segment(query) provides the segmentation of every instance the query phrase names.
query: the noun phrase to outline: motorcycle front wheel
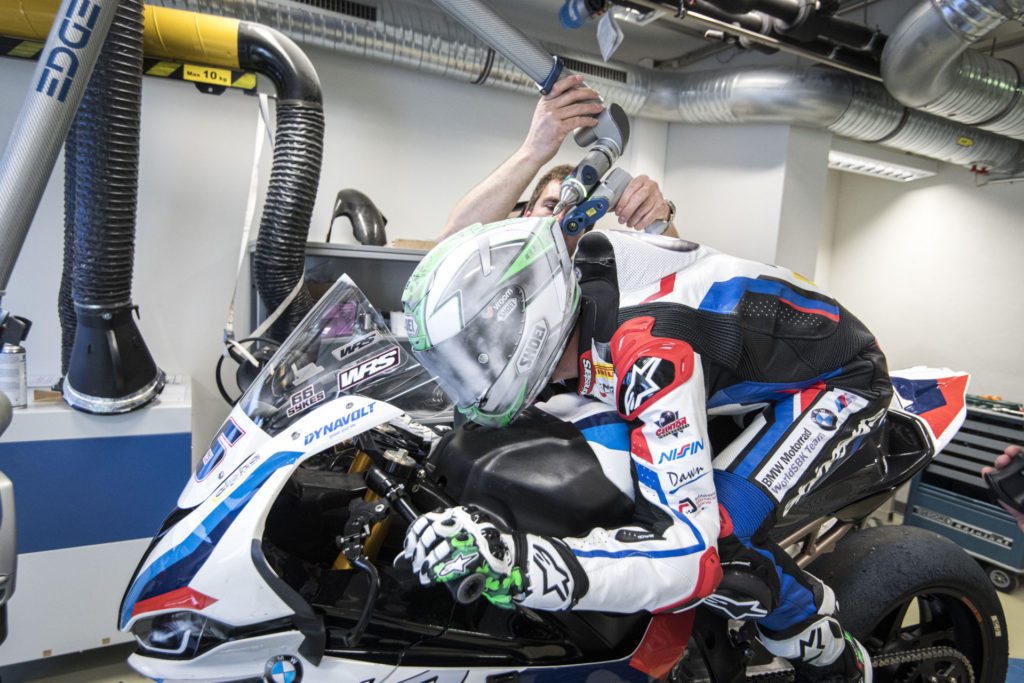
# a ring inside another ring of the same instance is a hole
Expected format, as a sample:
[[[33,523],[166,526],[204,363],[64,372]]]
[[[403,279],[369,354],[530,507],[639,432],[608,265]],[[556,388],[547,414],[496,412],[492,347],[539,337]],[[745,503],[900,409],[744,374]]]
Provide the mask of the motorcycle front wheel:
[[[862,642],[874,658],[882,654],[890,664],[875,668],[875,683],[906,683],[934,681],[968,681],[968,665],[976,683],[1004,683],[1008,664],[1008,632],[1001,604],[985,573],[971,557],[949,539],[920,528],[904,526],[883,526],[861,530],[841,540],[834,551],[817,559],[807,569],[834,589],[840,607],[839,619],[844,628]]]

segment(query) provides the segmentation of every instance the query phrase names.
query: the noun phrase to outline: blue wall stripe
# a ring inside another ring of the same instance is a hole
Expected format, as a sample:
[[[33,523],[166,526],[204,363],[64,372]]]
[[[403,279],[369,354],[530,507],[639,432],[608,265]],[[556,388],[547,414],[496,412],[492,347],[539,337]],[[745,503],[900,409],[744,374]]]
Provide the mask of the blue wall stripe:
[[[12,481],[14,486],[19,553],[26,553],[152,537],[168,513],[174,509],[178,497],[191,475],[191,435],[186,433],[0,443],[0,468]]]

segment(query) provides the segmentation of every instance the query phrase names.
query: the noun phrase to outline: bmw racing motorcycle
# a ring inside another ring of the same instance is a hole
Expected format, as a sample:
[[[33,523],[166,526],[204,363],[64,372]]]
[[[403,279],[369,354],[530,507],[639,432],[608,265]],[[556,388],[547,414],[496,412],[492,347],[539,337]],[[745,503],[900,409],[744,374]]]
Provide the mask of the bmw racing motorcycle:
[[[566,612],[500,609],[481,599],[472,575],[456,587],[421,587],[408,566],[395,566],[407,525],[419,512],[458,504],[475,506],[505,526],[536,533],[567,536],[629,522],[632,502],[606,478],[595,455],[572,424],[518,420],[513,429],[491,430],[469,424],[451,429],[451,404],[350,279],[342,275],[260,372],[229,414],[138,566],[119,607],[119,626],[138,641],[129,665],[156,681],[256,682],[599,681],[791,681],[789,663],[768,656],[754,636],[753,623],[731,618],[729,600],[677,614]],[[930,460],[963,420],[966,376],[917,370],[893,381],[898,391],[881,439],[860,441],[786,517],[775,536],[799,561],[832,586],[841,602],[843,623],[872,653],[876,681],[1003,682],[1007,665],[1007,625],[994,591],[981,569],[956,544],[922,529],[896,526],[860,528],[869,515]],[[731,599],[757,590],[755,577],[727,573]]]

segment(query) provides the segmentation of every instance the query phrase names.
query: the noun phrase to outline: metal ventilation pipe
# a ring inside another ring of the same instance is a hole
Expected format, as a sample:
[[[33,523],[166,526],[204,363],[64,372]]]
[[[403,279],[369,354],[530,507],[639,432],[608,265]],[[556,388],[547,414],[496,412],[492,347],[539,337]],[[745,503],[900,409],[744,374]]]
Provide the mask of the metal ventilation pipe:
[[[1021,76],[1019,69],[1012,64],[968,48],[1008,20],[1020,20],[1024,13],[1024,0],[923,0],[903,18],[887,42],[882,54],[881,68],[884,83],[891,94],[903,104],[1016,139],[1024,139],[1024,103],[1020,98]]]
[[[674,120],[698,124],[778,123],[826,129],[841,137],[877,144],[962,166],[1014,172],[1024,159],[1024,143],[909,109],[894,100],[881,84],[840,71],[824,68],[802,70],[772,68],[768,69],[734,69],[687,74],[659,82],[646,107],[660,119],[672,114]]]
[[[618,102],[628,114],[673,122],[730,124],[776,123],[828,129],[838,136],[873,143],[955,164],[1003,172],[1016,172],[1024,157],[1024,148],[1016,141],[958,123],[911,110],[892,98],[879,83],[836,69],[736,69],[688,74],[663,74],[636,66],[619,64],[598,65],[586,70],[569,65],[588,74],[588,81],[610,101]],[[171,6],[201,6],[204,10],[271,24],[301,40],[340,52],[477,84],[486,84],[536,95],[535,84],[509,61],[480,43],[469,31],[449,20],[443,13],[398,0],[378,0],[375,19],[316,9],[283,0],[262,0],[257,4],[242,0],[156,0]]]

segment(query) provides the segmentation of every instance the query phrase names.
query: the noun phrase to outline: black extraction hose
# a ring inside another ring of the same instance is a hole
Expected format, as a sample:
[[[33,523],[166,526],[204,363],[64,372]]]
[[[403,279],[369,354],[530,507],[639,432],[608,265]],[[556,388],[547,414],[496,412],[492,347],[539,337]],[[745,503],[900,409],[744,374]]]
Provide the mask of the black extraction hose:
[[[77,324],[64,386],[65,400],[75,408],[96,413],[120,413],[140,407],[156,396],[165,378],[153,361],[131,315],[136,310],[131,301],[137,199],[143,45],[143,6],[141,0],[121,0],[108,36],[72,126],[73,156],[68,182],[73,188],[73,242],[71,290]]]
[[[73,122],[65,141],[64,210],[64,244],[62,274],[58,296],[58,314],[61,327],[61,377],[66,376],[70,363],[77,321],[72,293],[73,274],[75,254],[75,227],[76,169],[75,156],[77,152],[77,128]]]
[[[274,152],[270,179],[253,260],[257,291],[269,313],[275,310],[291,293],[303,277],[306,243],[319,182],[323,150],[324,114],[319,80],[310,61],[291,40],[275,30],[258,24],[241,22],[239,26],[239,66],[267,74],[273,80],[278,92]],[[312,306],[312,298],[304,284],[283,315],[265,335],[281,342],[296,327]]]

